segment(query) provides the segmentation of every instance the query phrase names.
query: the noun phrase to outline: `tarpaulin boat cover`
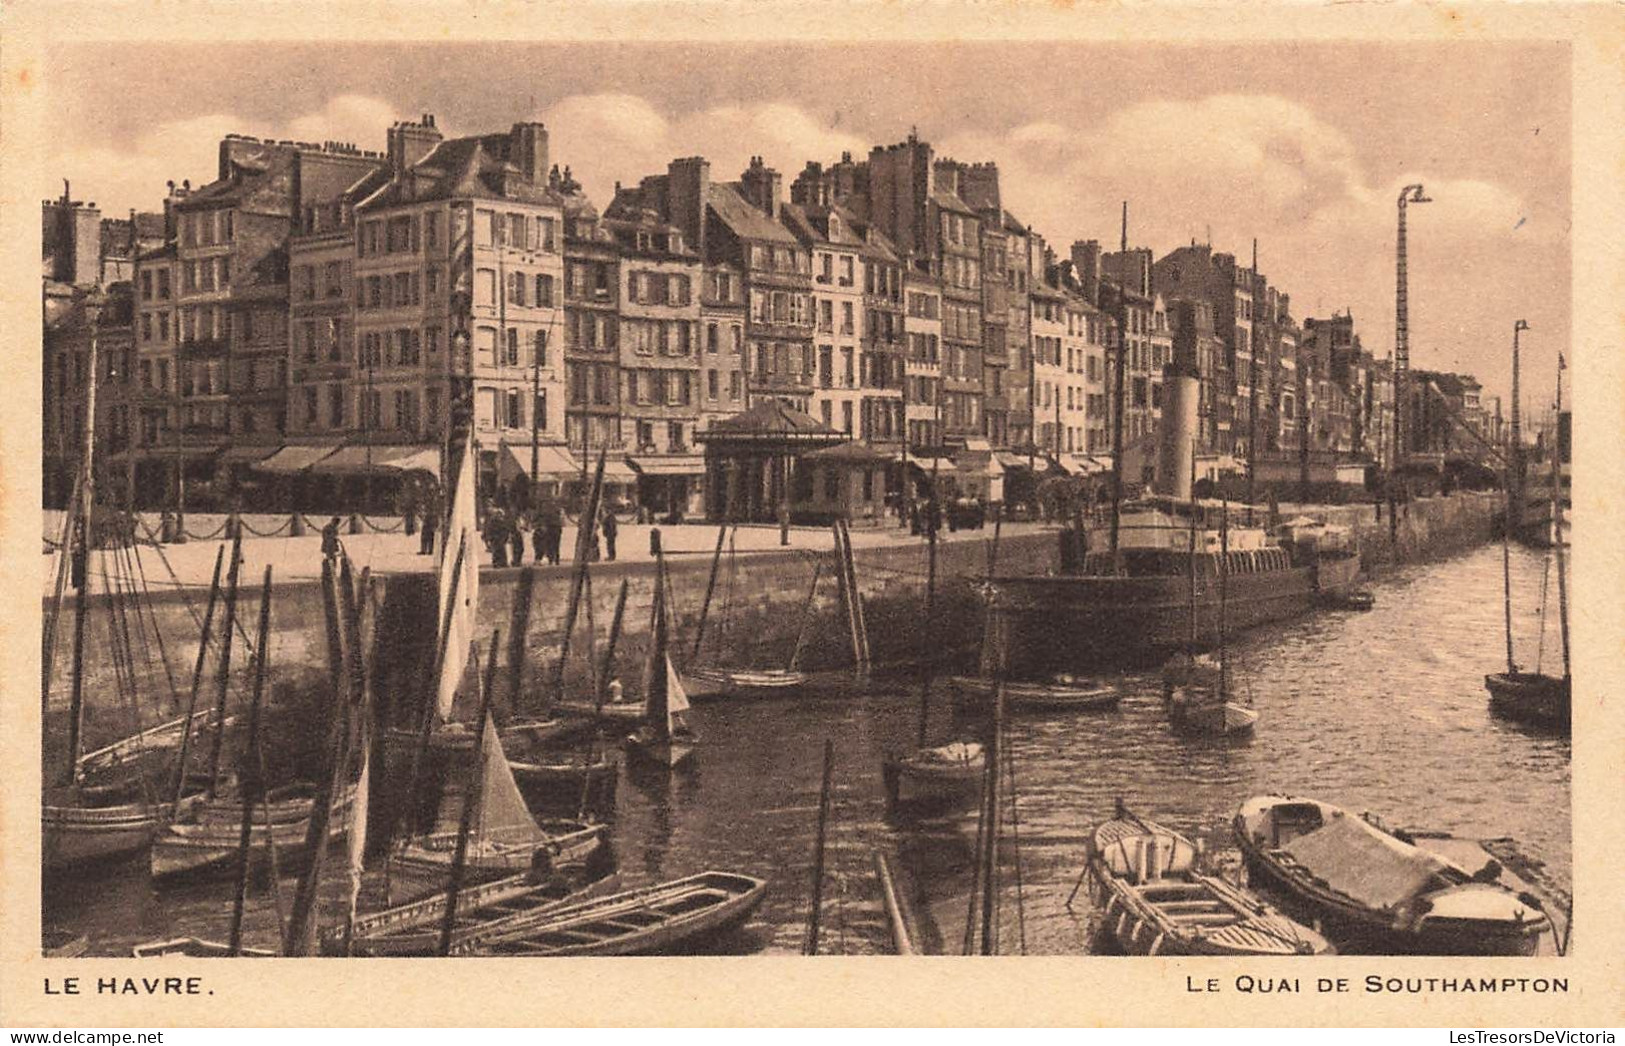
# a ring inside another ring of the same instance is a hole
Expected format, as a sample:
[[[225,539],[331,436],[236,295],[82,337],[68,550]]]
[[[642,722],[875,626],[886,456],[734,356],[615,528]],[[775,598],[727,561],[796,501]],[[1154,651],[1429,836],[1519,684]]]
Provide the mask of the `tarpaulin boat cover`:
[[[1331,817],[1321,828],[1289,841],[1284,847],[1293,858],[1332,888],[1376,910],[1395,906],[1435,886],[1434,878],[1445,866],[1432,856],[1375,829],[1357,817],[1340,815]]]

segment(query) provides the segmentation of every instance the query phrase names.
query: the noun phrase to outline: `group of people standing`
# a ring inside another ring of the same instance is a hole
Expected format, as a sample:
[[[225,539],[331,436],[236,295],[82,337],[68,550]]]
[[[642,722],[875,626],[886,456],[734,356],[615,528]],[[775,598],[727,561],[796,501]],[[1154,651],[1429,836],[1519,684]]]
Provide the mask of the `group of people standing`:
[[[494,566],[521,565],[524,561],[526,531],[531,533],[534,562],[555,565],[561,564],[561,545],[564,520],[563,512],[557,502],[547,501],[537,508],[532,519],[517,511],[511,515],[499,506],[487,513],[482,533]],[[596,524],[591,526],[590,560],[596,561],[600,559],[615,560],[618,523],[613,513],[606,508],[601,512]]]

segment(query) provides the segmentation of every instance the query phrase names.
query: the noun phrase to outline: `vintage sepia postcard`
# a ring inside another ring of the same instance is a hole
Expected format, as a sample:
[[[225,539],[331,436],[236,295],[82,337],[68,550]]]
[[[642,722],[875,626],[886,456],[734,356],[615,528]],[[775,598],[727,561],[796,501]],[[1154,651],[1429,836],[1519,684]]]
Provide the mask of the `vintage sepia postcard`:
[[[10,1026],[807,1024],[1406,1025],[1592,1027],[1625,1017],[1619,686],[1621,368],[1622,16],[1607,5],[535,4],[79,4],[36,1],[4,9],[4,285],[16,400],[1,428],[5,559],[0,1019]]]

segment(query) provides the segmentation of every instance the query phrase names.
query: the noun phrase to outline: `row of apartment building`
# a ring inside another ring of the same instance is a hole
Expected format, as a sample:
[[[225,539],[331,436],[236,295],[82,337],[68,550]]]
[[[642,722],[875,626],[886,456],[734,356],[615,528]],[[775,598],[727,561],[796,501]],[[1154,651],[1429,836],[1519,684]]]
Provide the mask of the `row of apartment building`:
[[[1131,480],[1146,477],[1160,413],[1163,369],[1181,355],[1201,371],[1203,467],[1214,473],[1303,446],[1382,461],[1393,408],[1392,373],[1360,346],[1350,315],[1295,321],[1287,295],[1233,257],[1193,243],[1160,257],[1124,242],[1115,254],[1082,240],[1063,256],[1003,206],[997,166],[940,158],[918,137],[827,165],[811,161],[789,184],[757,156],[735,181],[715,180],[704,157],[678,158],[596,207],[568,168],[552,163],[546,127],[522,122],[501,133],[446,139],[430,114],[389,128],[385,150],[229,136],[220,143],[216,179],[198,188],[171,183],[161,211],[109,225],[68,194],[45,204],[45,449],[48,492],[61,497],[77,456],[92,333],[99,363],[98,431],[109,462],[143,501],[162,502],[179,474],[200,487],[301,468],[342,444],[362,447],[365,468],[443,440],[455,405],[471,414],[486,482],[500,486],[531,471],[556,477],[609,449],[613,475],[662,507],[697,504],[705,467],[696,434],[765,400],[777,400],[901,462],[913,451],[1001,455],[1014,468],[1042,457],[1068,472],[1099,472],[1121,451]]]

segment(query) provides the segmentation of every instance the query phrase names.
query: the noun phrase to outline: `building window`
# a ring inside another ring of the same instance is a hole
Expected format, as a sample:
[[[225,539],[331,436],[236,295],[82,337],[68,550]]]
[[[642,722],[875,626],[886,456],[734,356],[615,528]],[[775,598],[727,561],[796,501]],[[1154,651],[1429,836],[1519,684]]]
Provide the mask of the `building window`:
[[[533,348],[533,364],[540,367],[549,367],[548,352],[548,332],[544,329],[539,329],[534,333]]]
[[[510,301],[514,306],[523,307],[526,303],[526,293],[528,281],[526,274],[522,272],[517,271],[511,274],[510,285]]]
[[[535,427],[539,430],[547,430],[549,423],[548,414],[547,389],[538,389],[534,397],[532,407]]]
[[[552,275],[546,274],[538,274],[535,278],[535,305],[539,307],[552,307],[554,303],[554,279]]]

